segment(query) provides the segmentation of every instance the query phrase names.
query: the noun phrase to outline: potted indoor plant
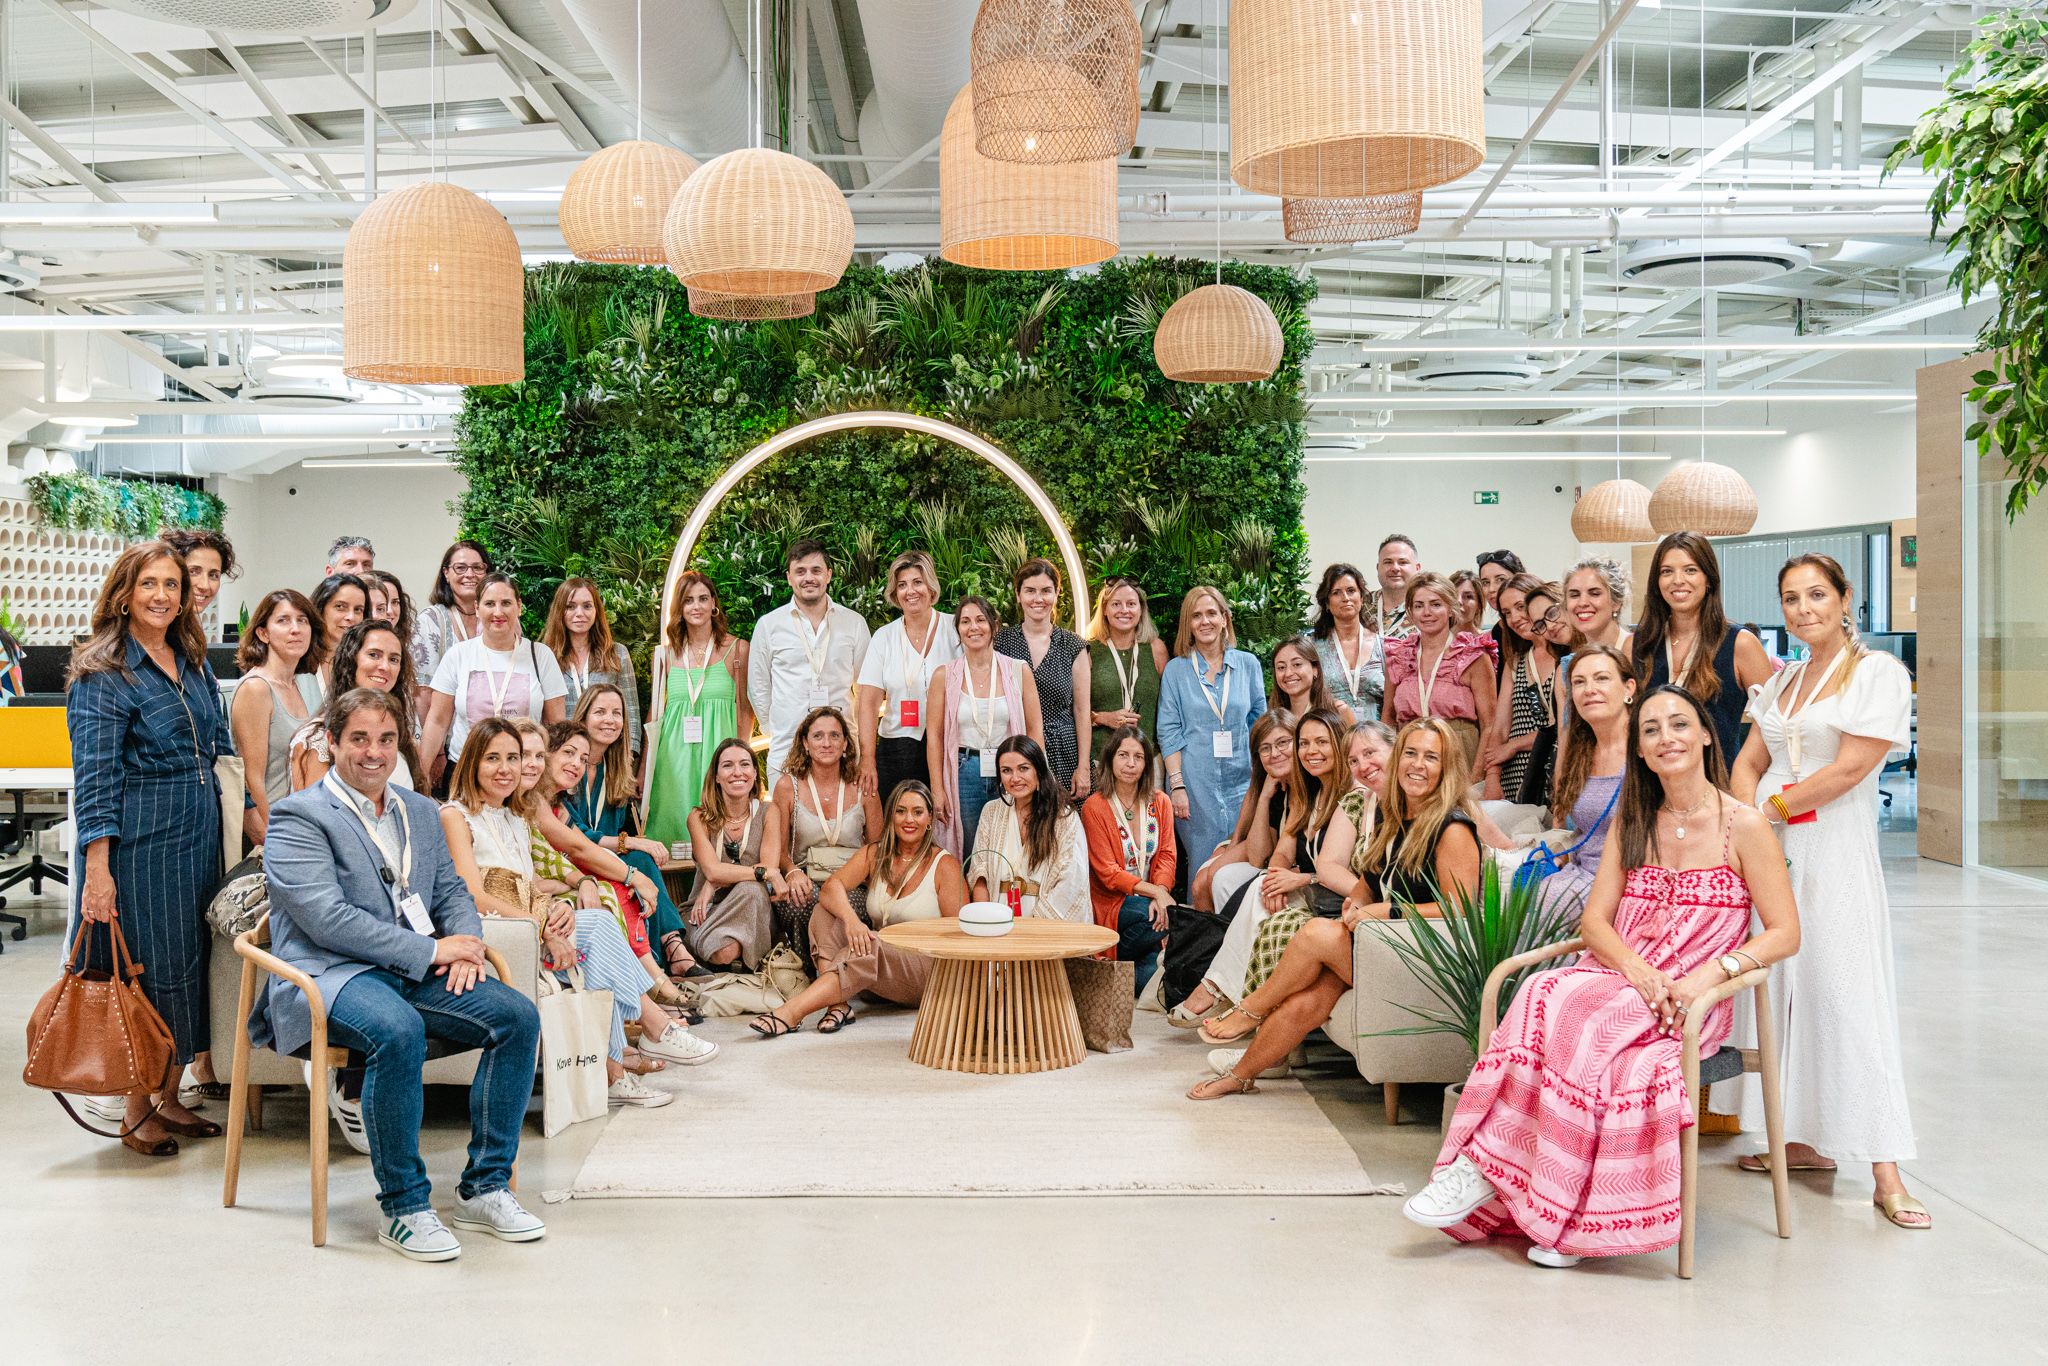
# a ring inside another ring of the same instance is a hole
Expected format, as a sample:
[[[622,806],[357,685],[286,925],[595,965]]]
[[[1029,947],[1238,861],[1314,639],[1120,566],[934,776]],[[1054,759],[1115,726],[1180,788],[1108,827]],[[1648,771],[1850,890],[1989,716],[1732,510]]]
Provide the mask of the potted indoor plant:
[[[1583,904],[1578,898],[1542,898],[1540,879],[1503,877],[1493,856],[1483,859],[1479,888],[1439,896],[1440,919],[1406,915],[1399,921],[1369,922],[1437,1004],[1422,1007],[1403,1005],[1420,1023],[1378,1034],[1451,1033],[1464,1039],[1475,1062],[1483,1042],[1479,1037],[1485,983],[1496,968],[1510,958],[1575,935]],[[1503,984],[1496,1006],[1501,1015],[1529,970],[1512,974]],[[1446,1089],[1443,1114],[1446,1129],[1462,1088],[1462,1081]]]

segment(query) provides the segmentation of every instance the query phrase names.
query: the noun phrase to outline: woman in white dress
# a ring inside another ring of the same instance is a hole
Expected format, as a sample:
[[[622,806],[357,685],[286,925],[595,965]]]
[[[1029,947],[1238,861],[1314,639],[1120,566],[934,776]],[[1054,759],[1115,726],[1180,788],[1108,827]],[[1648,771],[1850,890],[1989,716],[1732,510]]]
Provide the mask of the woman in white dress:
[[[997,773],[1004,799],[989,802],[982,808],[966,876],[975,900],[1002,900],[1004,884],[1013,879],[1022,880],[1023,916],[1094,924],[1086,833],[1078,815],[1060,791],[1043,748],[1028,736],[1012,735],[997,747]]]
[[[1905,753],[1910,741],[1911,679],[1903,665],[1887,654],[1863,650],[1854,635],[1848,579],[1833,558],[1812,553],[1791,559],[1778,575],[1781,605],[1788,630],[1808,647],[1809,657],[1765,683],[1749,709],[1755,722],[1733,771],[1732,790],[1779,824],[1804,931],[1801,954],[1778,965],[1771,1000],[1781,1042],[1788,1167],[1832,1171],[1836,1160],[1872,1163],[1876,1204],[1893,1225],[1914,1230],[1931,1226],[1929,1212],[1906,1192],[1896,1164],[1916,1156],[1900,1049],[1889,911],[1877,837],[1878,777],[1888,757]],[[1744,1128],[1761,1122],[1761,1097],[1744,1091]],[[1767,1159],[1749,1157],[1740,1163],[1749,1170],[1767,1171]]]

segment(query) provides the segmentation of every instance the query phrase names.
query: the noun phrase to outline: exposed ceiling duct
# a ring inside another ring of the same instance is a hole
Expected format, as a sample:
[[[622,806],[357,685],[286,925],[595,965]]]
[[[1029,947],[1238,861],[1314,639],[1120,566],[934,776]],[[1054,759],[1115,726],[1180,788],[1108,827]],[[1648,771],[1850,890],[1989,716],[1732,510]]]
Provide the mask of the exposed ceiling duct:
[[[751,126],[748,63],[720,0],[561,0],[597,55],[625,91],[628,103],[637,98],[648,120],[687,138],[685,150],[703,159],[749,144]],[[636,3],[644,5],[636,38]],[[646,75],[645,90],[639,89],[641,71]]]
[[[1782,239],[1731,239],[1716,241],[1639,241],[1621,259],[1622,276],[1636,283],[1665,288],[1696,288],[1717,289],[1753,284],[1808,267],[1814,260],[1811,252]]]
[[[902,159],[912,155],[938,137],[952,101],[970,78],[969,44],[978,0],[860,0],[859,10],[874,89],[860,112],[860,146],[864,156]],[[934,160],[896,175],[889,184],[902,188],[932,188],[938,185],[938,168]],[[871,175],[888,169],[883,163],[869,162]]]

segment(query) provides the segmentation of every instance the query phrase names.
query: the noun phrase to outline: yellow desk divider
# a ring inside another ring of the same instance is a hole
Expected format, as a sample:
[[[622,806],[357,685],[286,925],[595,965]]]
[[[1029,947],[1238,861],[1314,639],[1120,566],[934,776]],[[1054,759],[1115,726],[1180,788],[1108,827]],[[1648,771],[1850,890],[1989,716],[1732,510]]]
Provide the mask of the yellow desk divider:
[[[64,707],[11,705],[0,708],[0,768],[69,769],[73,763]]]

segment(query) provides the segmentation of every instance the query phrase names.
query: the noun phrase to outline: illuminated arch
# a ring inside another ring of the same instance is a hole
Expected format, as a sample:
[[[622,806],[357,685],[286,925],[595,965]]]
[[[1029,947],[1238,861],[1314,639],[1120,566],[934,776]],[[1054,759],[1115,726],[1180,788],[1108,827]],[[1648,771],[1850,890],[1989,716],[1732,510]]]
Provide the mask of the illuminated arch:
[[[893,411],[855,411],[813,419],[787,429],[755,447],[726,470],[701,496],[686,522],[671,559],[661,596],[658,641],[666,642],[676,583],[686,568],[696,544],[717,507],[745,477],[776,455],[816,438],[834,433],[877,428],[917,432],[943,440],[976,454],[1011,480],[1035,509],[1053,535],[1065,568],[1073,604],[1075,633],[1085,636],[1089,610],[1085,567],[1073,537],[1058,509],[1035,479],[1004,451],[976,434],[938,419]],[[655,686],[660,688],[667,670],[655,669]]]

